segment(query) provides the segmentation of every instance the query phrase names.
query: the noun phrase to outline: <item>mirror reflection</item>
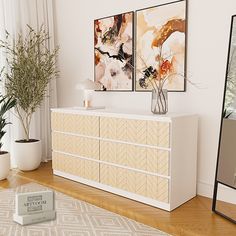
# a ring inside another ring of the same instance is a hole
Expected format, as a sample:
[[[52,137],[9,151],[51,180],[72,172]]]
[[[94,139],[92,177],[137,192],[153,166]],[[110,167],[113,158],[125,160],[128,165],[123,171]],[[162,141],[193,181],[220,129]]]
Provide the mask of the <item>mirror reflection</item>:
[[[218,214],[235,223],[236,223],[236,156],[236,15],[232,17],[231,25],[231,29],[226,75],[225,86],[224,99],[222,113],[221,128],[219,144],[217,166],[213,200],[212,210]]]
[[[221,214],[235,221],[236,221],[236,200],[235,196],[236,194],[235,190],[221,184],[219,184],[219,192],[217,196],[216,205],[216,211]],[[226,197],[223,197],[222,194],[223,190],[225,194],[226,191],[230,197],[229,196],[226,200]]]
[[[236,119],[236,17],[235,15],[232,19],[231,34],[228,61],[226,76],[226,83],[224,103],[224,107],[223,118],[226,119]]]
[[[226,82],[223,114],[221,131],[220,148],[218,164],[217,179],[220,182],[231,187],[236,188],[236,19],[235,15],[232,19],[231,34],[229,52],[227,69],[226,76]]]
[[[236,120],[234,119],[225,119],[224,117],[222,125],[222,130],[220,146],[220,148],[218,170],[217,180],[220,182],[232,187],[236,188]]]

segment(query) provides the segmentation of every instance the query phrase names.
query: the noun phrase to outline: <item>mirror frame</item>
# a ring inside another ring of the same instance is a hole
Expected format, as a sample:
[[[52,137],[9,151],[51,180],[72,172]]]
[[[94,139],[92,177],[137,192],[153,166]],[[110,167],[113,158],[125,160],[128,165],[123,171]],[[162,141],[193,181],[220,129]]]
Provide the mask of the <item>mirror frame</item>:
[[[216,166],[215,178],[214,187],[213,199],[212,206],[212,211],[221,216],[236,224],[236,220],[231,218],[223,213],[218,211],[216,208],[217,197],[218,189],[218,184],[221,184],[229,188],[236,190],[236,188],[227,184],[221,182],[217,180],[218,174],[219,160],[220,150],[220,146],[222,134],[222,129],[224,113],[225,103],[225,99],[227,84],[227,78],[229,67],[230,53],[232,38],[233,29],[234,19],[236,25],[236,15],[233,15],[231,18],[231,24],[229,40],[228,53],[227,60],[227,64],[225,78],[224,90],[222,106],[221,118],[220,129],[218,145],[217,161]]]

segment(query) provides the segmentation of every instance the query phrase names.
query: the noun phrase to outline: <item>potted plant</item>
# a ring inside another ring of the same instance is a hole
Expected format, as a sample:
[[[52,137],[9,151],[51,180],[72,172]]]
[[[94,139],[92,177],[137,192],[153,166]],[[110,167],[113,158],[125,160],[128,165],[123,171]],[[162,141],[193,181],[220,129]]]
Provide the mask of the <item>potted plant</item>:
[[[11,124],[8,122],[7,123],[5,116],[7,111],[8,111],[13,107],[15,106],[15,100],[11,99],[4,96],[0,96],[0,105],[1,103],[0,110],[0,180],[6,179],[7,175],[8,176],[10,169],[10,153],[2,150],[3,142],[2,144],[2,139],[6,132],[4,129],[7,124]]]
[[[47,86],[51,79],[56,77],[58,73],[55,62],[58,54],[58,46],[55,50],[49,51],[48,44],[49,36],[42,26],[39,31],[35,31],[31,26],[27,25],[27,31],[26,36],[19,34],[13,41],[8,32],[7,35],[6,41],[0,41],[0,46],[4,49],[7,56],[7,61],[8,70],[4,70],[6,93],[7,91],[7,96],[13,98],[16,102],[15,109],[18,117],[23,128],[24,134],[23,138],[15,141],[15,157],[17,165],[20,170],[26,171],[33,170],[39,167],[41,160],[42,151],[41,148],[41,141],[30,137],[30,126],[34,112],[39,108],[45,96]]]

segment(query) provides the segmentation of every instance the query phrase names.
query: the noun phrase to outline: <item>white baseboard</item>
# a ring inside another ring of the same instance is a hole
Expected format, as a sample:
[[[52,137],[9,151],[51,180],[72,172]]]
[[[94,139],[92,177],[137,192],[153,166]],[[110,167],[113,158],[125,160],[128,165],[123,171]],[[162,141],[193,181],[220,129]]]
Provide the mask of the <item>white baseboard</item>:
[[[230,188],[222,185],[219,185],[218,192],[218,197],[216,197],[220,200],[234,204],[236,204],[236,190]],[[197,194],[203,196],[207,197],[212,199],[213,197],[214,184],[207,183],[202,181],[198,181],[197,186]]]
[[[212,184],[201,181],[198,181],[197,184],[197,195],[199,195],[210,198],[213,198],[213,193],[214,185]]]

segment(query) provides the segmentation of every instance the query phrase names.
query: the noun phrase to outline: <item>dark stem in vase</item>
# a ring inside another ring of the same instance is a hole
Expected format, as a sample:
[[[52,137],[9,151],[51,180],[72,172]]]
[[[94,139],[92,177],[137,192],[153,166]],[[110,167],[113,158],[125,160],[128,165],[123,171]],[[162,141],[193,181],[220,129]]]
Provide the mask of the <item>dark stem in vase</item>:
[[[167,113],[167,97],[166,90],[160,89],[156,89],[158,90],[153,90],[153,106],[152,104],[153,113],[158,114],[163,114]]]
[[[159,100],[161,105],[162,111],[162,112],[160,110],[159,108],[159,112],[161,112],[162,113],[164,111],[165,111],[165,104],[163,104],[163,99],[165,99],[164,96],[163,90],[162,89],[158,90],[158,98],[159,96],[158,102],[159,104]]]

